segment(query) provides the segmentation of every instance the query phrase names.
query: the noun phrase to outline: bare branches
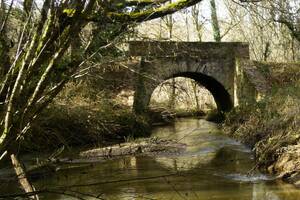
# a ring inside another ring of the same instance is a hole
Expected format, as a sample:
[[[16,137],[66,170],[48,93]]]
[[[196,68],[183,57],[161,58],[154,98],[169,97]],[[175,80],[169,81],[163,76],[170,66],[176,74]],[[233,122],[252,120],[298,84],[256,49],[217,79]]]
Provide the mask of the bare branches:
[[[274,21],[279,23],[283,24],[290,30],[293,37],[300,42],[300,27],[298,28],[297,29],[297,25],[296,25],[292,22],[286,19],[282,18],[278,19],[274,19]]]
[[[7,27],[7,21],[9,16],[11,12],[14,1],[15,0],[12,0],[9,7],[7,11],[6,12],[6,7],[5,2],[1,2],[2,6],[1,4],[1,11],[0,18],[1,16],[0,21],[1,19],[0,23],[1,22],[0,34],[3,34],[3,30],[4,32],[6,25]]]
[[[7,137],[15,139],[23,128],[23,124],[24,118],[28,112],[32,112],[36,101],[43,93],[49,82],[49,77],[53,72],[53,68],[59,61],[69,47],[70,40],[73,34],[80,31],[83,24],[83,21],[77,20],[84,6],[80,3],[77,4],[75,12],[72,19],[64,23],[69,18],[60,18],[63,14],[63,10],[54,9],[54,1],[50,0],[46,0],[43,5],[41,12],[41,16],[39,20],[36,24],[36,28],[33,29],[33,36],[23,46],[22,41],[23,37],[20,38],[16,60],[10,71],[6,75],[5,81],[2,85],[1,90],[1,96],[5,96],[6,100],[6,108],[3,131],[0,138],[0,147],[1,151],[6,149],[9,140],[6,140]],[[20,54],[21,44],[24,49],[23,53]],[[31,121],[31,117],[28,115],[26,120]],[[21,102],[19,97],[23,94],[23,99]],[[62,25],[58,26],[53,25],[58,23],[62,23]],[[21,123],[16,126],[14,121]],[[41,69],[42,65],[47,66],[46,68]],[[12,121],[13,116],[17,120]],[[10,81],[11,77],[15,80]],[[25,31],[21,34],[23,35]],[[24,31],[26,26],[25,24]]]
[[[291,36],[297,40],[300,41],[300,28],[299,24],[300,18],[300,6],[296,3],[297,1],[284,1],[283,2],[279,1],[273,1],[269,0],[265,1],[256,0],[252,1],[252,0],[247,1],[247,0],[243,1],[241,0],[239,1],[243,3],[240,3],[236,0],[231,0],[235,3],[243,7],[249,11],[253,12],[262,19],[264,20],[268,20],[285,25],[290,31],[291,32]],[[252,8],[260,8],[267,11],[270,14],[267,17],[260,13],[256,11]],[[246,4],[241,4],[244,3]]]
[[[2,78],[7,72],[9,68],[10,63],[9,54],[8,56],[9,51],[12,46],[7,34],[8,18],[11,12],[14,1],[15,0],[12,0],[8,8],[7,7],[5,2],[3,1],[1,1],[0,15],[0,62],[0,78]]]

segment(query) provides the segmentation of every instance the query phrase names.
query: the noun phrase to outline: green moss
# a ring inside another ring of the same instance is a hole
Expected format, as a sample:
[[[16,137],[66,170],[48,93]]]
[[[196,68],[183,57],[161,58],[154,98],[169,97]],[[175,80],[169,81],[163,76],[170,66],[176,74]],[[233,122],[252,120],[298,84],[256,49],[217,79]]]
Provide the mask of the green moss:
[[[63,12],[64,13],[69,17],[71,17],[75,14],[76,10],[74,9],[64,9]]]
[[[142,21],[146,19],[151,19],[159,17],[164,15],[173,13],[181,9],[188,7],[197,3],[199,1],[179,0],[177,1],[172,3],[168,3],[168,4],[164,6],[160,6],[159,8],[149,8],[151,9],[135,12],[126,13],[114,12],[109,12],[107,13],[107,17],[117,20],[122,21]]]

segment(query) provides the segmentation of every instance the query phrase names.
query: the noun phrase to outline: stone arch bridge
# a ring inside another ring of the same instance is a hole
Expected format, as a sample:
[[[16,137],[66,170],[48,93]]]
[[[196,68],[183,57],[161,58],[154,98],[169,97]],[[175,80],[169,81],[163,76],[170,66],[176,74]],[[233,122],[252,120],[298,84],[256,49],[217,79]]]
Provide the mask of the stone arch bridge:
[[[241,65],[241,60],[249,60],[249,44],[233,42],[220,43],[208,42],[184,42],[132,41],[129,44],[129,56],[135,57],[139,59],[139,63],[135,67],[136,74],[135,83],[135,92],[133,109],[136,114],[142,114],[147,112],[151,96],[155,88],[161,83],[168,79],[175,77],[186,77],[194,80],[210,91],[214,98],[219,111],[226,112],[243,101],[249,101],[249,95],[253,93],[252,88],[244,78]]]

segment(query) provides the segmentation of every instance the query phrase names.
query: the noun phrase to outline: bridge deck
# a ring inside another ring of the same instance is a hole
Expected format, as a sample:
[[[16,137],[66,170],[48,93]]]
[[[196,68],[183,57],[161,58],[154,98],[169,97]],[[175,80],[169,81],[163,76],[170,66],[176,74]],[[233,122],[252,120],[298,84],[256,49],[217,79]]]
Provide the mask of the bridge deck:
[[[189,42],[161,41],[129,41],[129,56],[139,56],[162,57],[179,57],[183,56],[183,57],[187,56],[201,58],[205,59],[209,59],[233,57],[237,57],[249,59],[249,46],[247,43],[235,42],[222,42],[218,43],[214,42]]]

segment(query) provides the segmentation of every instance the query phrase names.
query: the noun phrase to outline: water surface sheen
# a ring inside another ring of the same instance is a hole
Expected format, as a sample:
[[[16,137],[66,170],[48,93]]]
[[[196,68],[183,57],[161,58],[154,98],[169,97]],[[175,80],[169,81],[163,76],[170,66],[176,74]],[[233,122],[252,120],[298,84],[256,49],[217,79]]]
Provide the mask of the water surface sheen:
[[[45,188],[55,188],[55,191],[62,191],[71,195],[91,194],[103,199],[170,199],[175,200],[177,199],[206,200],[212,199],[219,200],[293,200],[300,199],[300,194],[293,186],[277,181],[273,180],[273,178],[255,171],[251,170],[254,165],[254,159],[250,149],[238,142],[223,135],[214,123],[208,122],[204,120],[194,119],[182,119],[177,121],[174,125],[158,127],[154,128],[151,136],[160,138],[171,139],[187,144],[186,152],[175,155],[158,155],[153,157],[145,156],[132,156],[114,159],[93,163],[88,163],[83,167],[74,166],[74,168],[66,170],[62,170],[55,174],[43,179],[39,179],[34,182],[35,186],[40,189]],[[43,194],[41,199],[77,199],[70,196],[56,194]],[[80,195],[86,199],[95,199],[90,196]],[[65,185],[70,186],[68,189],[64,188]]]

